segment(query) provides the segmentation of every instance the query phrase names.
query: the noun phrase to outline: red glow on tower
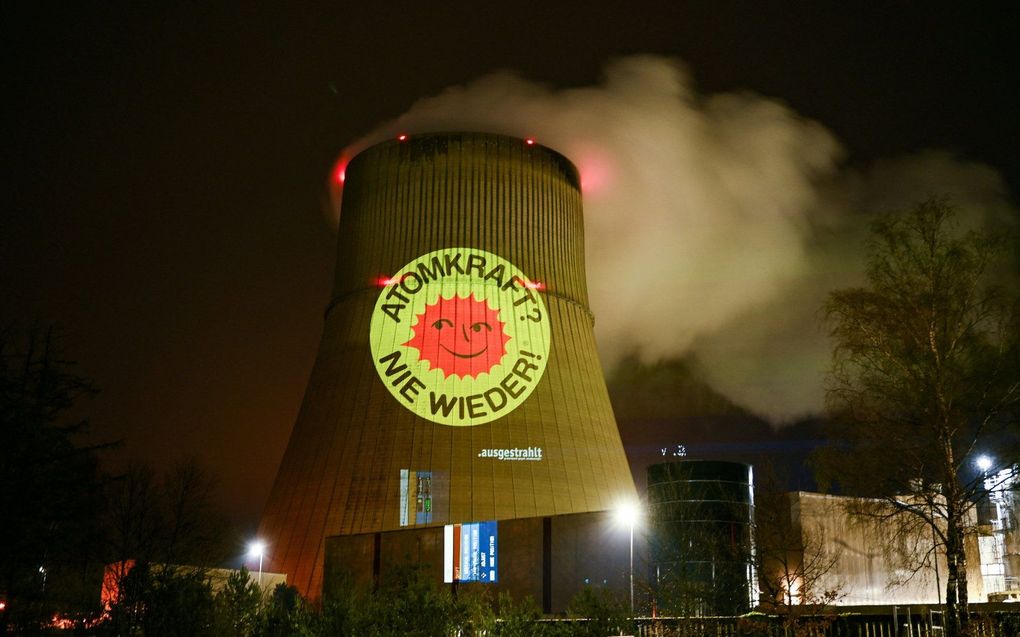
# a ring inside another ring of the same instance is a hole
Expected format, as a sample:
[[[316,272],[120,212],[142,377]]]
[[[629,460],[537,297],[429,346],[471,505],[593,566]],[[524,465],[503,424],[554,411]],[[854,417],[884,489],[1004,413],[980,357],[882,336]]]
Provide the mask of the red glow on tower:
[[[588,148],[578,153],[579,159],[577,163],[580,176],[582,193],[586,196],[600,195],[611,188],[614,181],[614,165],[611,158],[599,149]]]
[[[408,139],[408,135],[406,134],[402,134],[397,137],[398,141],[405,141]]]
[[[530,146],[535,144],[535,140],[532,138],[527,138],[525,141],[526,144]]]
[[[344,184],[345,179],[346,167],[349,162],[349,158],[345,155],[342,155],[337,161],[333,168],[331,181],[335,184],[341,186]]]

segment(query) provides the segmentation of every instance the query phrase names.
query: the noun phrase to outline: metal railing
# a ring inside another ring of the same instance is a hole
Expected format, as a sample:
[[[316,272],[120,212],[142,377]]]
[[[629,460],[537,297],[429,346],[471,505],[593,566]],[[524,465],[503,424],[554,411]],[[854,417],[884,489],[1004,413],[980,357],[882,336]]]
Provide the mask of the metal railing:
[[[943,634],[942,617],[938,611],[912,612],[900,608],[898,613],[885,615],[863,615],[853,614],[799,617],[796,622],[787,622],[779,617],[756,614],[742,617],[708,617],[690,618],[662,617],[658,618],[644,617],[635,619],[635,637],[939,637]],[[997,611],[973,614],[971,621],[971,634],[977,637],[1014,637],[1020,634],[1020,608],[1016,611]],[[543,619],[543,623],[563,625],[588,623],[582,619]]]

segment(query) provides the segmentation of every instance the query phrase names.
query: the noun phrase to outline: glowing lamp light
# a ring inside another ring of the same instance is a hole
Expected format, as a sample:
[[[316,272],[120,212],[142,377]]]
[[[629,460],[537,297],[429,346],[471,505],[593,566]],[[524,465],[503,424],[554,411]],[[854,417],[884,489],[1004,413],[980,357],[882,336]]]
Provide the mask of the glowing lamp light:
[[[260,540],[256,540],[249,544],[248,556],[251,558],[258,558],[259,562],[258,575],[258,585],[261,587],[262,574],[263,570],[263,560],[266,547],[264,542]]]
[[[0,600],[0,611],[4,611],[6,608],[6,602],[2,600]]]
[[[384,287],[399,283],[400,279],[396,277],[380,277],[377,281],[377,285],[380,287]]]
[[[987,455],[983,454],[976,458],[975,465],[982,471],[987,471],[991,468],[993,463],[992,459]]]
[[[642,516],[642,510],[640,504],[636,501],[625,501],[617,505],[614,513],[614,517],[618,524],[633,528],[640,520]]]
[[[525,284],[528,289],[535,289],[539,290],[544,289],[545,285],[541,282],[533,281],[529,281]]]
[[[249,544],[248,551],[248,555],[253,558],[258,557],[263,557],[265,550],[265,546],[264,542],[260,541],[254,541]]]
[[[397,137],[398,141],[405,141],[408,139],[408,135],[406,134],[402,134]]]
[[[525,141],[526,144],[530,146],[535,144],[535,140],[532,138],[527,138]]]

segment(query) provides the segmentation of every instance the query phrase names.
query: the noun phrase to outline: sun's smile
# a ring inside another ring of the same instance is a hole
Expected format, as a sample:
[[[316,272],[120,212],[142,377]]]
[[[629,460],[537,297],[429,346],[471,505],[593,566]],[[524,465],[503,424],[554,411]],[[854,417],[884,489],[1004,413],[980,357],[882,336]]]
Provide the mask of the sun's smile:
[[[451,350],[444,345],[440,344],[440,347],[452,355],[461,358],[473,358],[482,354],[488,349],[488,346],[483,347],[480,351],[474,353],[466,354],[461,353]]]

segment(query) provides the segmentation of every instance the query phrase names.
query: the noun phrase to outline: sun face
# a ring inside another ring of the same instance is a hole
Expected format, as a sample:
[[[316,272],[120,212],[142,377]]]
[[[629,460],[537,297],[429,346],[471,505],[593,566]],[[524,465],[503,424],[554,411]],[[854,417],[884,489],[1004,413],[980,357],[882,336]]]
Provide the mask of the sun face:
[[[489,371],[498,364],[506,353],[506,344],[510,339],[498,317],[498,311],[491,309],[486,301],[478,300],[472,294],[467,297],[455,296],[448,298],[440,297],[435,304],[426,305],[424,313],[418,315],[416,324],[412,328],[415,335],[403,345],[418,349],[420,360],[429,362],[430,369],[440,369],[446,378],[451,375],[476,377]]]

